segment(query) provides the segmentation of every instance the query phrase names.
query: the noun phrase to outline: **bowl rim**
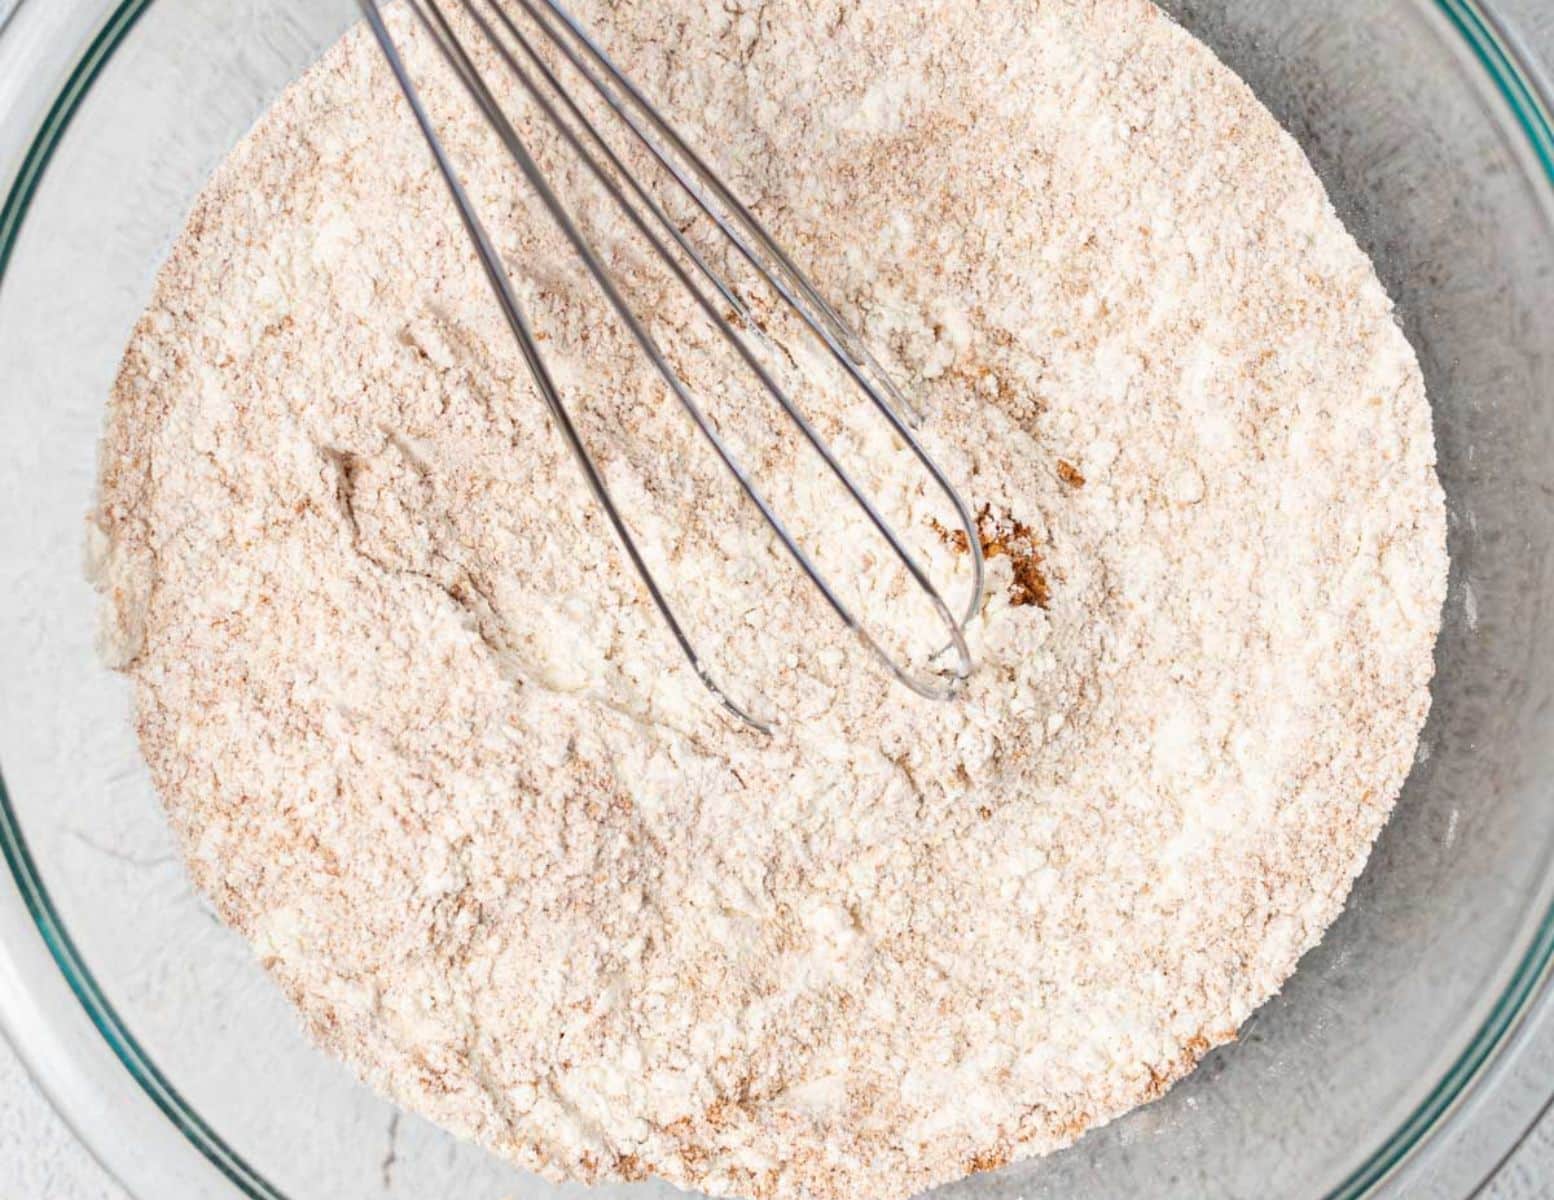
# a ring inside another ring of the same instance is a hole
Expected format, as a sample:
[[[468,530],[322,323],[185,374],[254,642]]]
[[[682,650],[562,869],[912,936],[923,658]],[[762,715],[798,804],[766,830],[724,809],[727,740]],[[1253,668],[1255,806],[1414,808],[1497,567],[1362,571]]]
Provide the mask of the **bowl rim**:
[[[195,1149],[248,1200],[289,1200],[238,1153],[188,1103],[147,1054],[107,998],[61,920],[30,851],[0,771],[0,852],[53,962],[94,1027],[141,1090]],[[1543,995],[1554,1001],[1554,905],[1539,919],[1526,951],[1478,1030],[1421,1102],[1324,1200],[1353,1200],[1371,1194],[1431,1137],[1466,1099]],[[1479,0],[1425,0],[1457,35],[1504,101],[1549,183],[1554,186],[1554,95],[1516,36]],[[0,284],[26,216],[54,152],[98,75],[154,0],[118,0],[73,66],[26,148],[0,206]],[[1515,1140],[1513,1152],[1531,1130],[1531,1124]],[[1554,1104],[1553,1099],[1533,1117],[1533,1123]],[[0,33],[10,21],[0,19]]]

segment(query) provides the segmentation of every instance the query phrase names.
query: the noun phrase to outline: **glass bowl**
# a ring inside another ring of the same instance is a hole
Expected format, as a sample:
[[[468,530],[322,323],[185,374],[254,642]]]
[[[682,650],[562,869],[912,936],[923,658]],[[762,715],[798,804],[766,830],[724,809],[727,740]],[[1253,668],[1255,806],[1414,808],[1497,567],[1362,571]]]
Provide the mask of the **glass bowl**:
[[[1468,0],[1172,0],[1168,7],[1242,74],[1306,149],[1397,302],[1433,396],[1453,561],[1431,716],[1408,787],[1342,917],[1278,997],[1166,1098],[1084,1138],[1074,1150],[947,1187],[944,1197],[1466,1196],[1529,1119],[1490,1103],[1484,1081],[1546,983],[1554,938],[1554,637],[1554,487],[1548,470],[1554,442],[1554,135],[1533,74],[1493,14]],[[93,655],[94,599],[79,562],[104,396],[157,267],[206,175],[263,109],[356,15],[351,0],[24,0],[0,29],[0,432],[0,832],[10,877],[0,881],[0,1017],[40,1080],[86,1142],[134,1194],[154,1199],[579,1196],[585,1189],[544,1185],[392,1107],[312,1048],[242,942],[215,922],[188,884],[133,742],[125,687]],[[665,1184],[599,1189],[610,1196],[670,1195]],[[1473,1108],[1490,1110],[1489,1133],[1463,1134]]]

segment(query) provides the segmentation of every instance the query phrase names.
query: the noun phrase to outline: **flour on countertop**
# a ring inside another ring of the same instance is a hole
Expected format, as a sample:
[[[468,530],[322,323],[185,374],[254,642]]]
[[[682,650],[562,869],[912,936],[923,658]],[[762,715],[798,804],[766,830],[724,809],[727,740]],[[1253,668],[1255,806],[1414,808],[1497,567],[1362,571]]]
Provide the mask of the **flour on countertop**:
[[[163,272],[112,396],[91,542],[111,662],[133,678],[142,748],[199,886],[256,948],[319,1042],[404,1105],[545,1175],[590,1180],[655,1176],[715,1194],[791,1198],[896,1197],[1054,1148],[1162,1092],[1276,991],[1338,912],[1406,776],[1424,717],[1445,574],[1444,514],[1422,377],[1380,285],[1294,143],[1227,69],[1144,0],[905,5],[879,0],[676,6],[587,0],[578,13],[888,357],[928,415],[924,436],[981,515],[990,587],[969,635],[979,667],[961,700],[935,705],[888,684],[779,553],[613,322],[419,39],[398,25],[587,438],[694,634],[728,678],[759,692],[784,723],[770,740],[727,720],[678,656],[549,423],[421,141],[370,38],[354,32],[288,92],[214,177]],[[749,447],[775,500],[868,613],[888,609],[900,589],[863,549],[862,525],[732,386],[711,386],[709,401]],[[964,581],[966,548],[905,450],[867,422],[816,407],[943,578]],[[685,304],[586,198],[579,207],[664,340],[706,379],[714,354]],[[790,345],[789,378],[824,373]]]

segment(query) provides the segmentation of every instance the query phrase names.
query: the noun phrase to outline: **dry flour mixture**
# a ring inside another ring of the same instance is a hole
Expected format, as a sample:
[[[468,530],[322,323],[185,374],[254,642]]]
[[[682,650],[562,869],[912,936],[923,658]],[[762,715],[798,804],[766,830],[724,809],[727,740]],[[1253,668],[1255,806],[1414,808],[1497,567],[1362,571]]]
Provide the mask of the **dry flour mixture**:
[[[734,684],[762,693],[784,726],[769,740],[728,720],[706,696],[647,603],[534,393],[427,154],[370,39],[353,34],[294,86],[216,174],[163,272],[112,397],[91,539],[111,661],[133,678],[142,748],[200,888],[256,948],[322,1045],[401,1103],[547,1176],[592,1180],[657,1175],[709,1193],[784,1198],[895,1197],[1057,1147],[1166,1089],[1275,991],[1335,916],[1405,778],[1425,712],[1445,576],[1444,514],[1421,375],[1377,280],[1297,148],[1229,70],[1143,0],[952,3],[804,0],[716,5],[588,0],[579,13],[891,361],[927,413],[926,437],[979,511],[991,582],[969,636],[980,667],[959,702],[933,705],[887,683],[784,560],[627,342],[447,80],[427,82],[582,427],[696,633]],[[968,558],[900,445],[838,409],[827,425],[949,578]],[[860,562],[860,523],[780,439],[745,431],[778,505],[801,530],[830,530],[821,557],[840,573]],[[667,342],[705,369],[706,335],[637,248],[609,240],[609,254]],[[715,379],[706,389],[732,430],[760,407]],[[869,612],[894,595],[883,571],[847,584]],[[604,206],[581,200],[590,229],[612,233]],[[410,37],[410,62],[430,73],[429,48]]]

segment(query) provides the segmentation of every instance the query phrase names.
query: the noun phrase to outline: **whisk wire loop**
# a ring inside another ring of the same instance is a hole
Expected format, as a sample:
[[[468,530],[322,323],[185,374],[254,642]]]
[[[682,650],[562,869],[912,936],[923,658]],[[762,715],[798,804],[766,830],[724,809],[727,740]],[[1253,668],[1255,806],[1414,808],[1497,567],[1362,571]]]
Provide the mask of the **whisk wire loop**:
[[[530,66],[526,70],[476,0],[455,0],[520,86],[742,361],[857,503],[950,632],[950,642],[936,657],[953,648],[958,662],[952,674],[918,679],[865,628],[796,540],[706,415],[561,201],[436,0],[407,0],[417,20],[489,124],[632,338],[788,553],[841,619],[898,680],[924,697],[940,699],[953,695],[973,667],[963,630],[929,577],[830,447],[665,242],[666,236],[747,328],[758,329],[737,291],[695,248],[613,150],[498,0],[484,1]],[[693,164],[690,169],[735,215],[719,215],[677,164],[643,133],[628,107],[530,0],[517,0],[532,22],[592,85],[754,268],[817,334],[911,449],[957,510],[974,566],[973,593],[965,621],[976,611],[984,580],[981,548],[971,511],[869,375],[873,372],[898,394],[863,346],[773,241],[564,11],[550,0],[541,0],[646,115],[645,120]],[[434,158],[537,386],[595,496],[672,635],[702,682],[733,715],[759,730],[770,733],[771,724],[731,698],[702,660],[640,550],[562,400],[505,268],[383,19],[378,0],[358,0]],[[752,243],[768,255],[766,266]]]

